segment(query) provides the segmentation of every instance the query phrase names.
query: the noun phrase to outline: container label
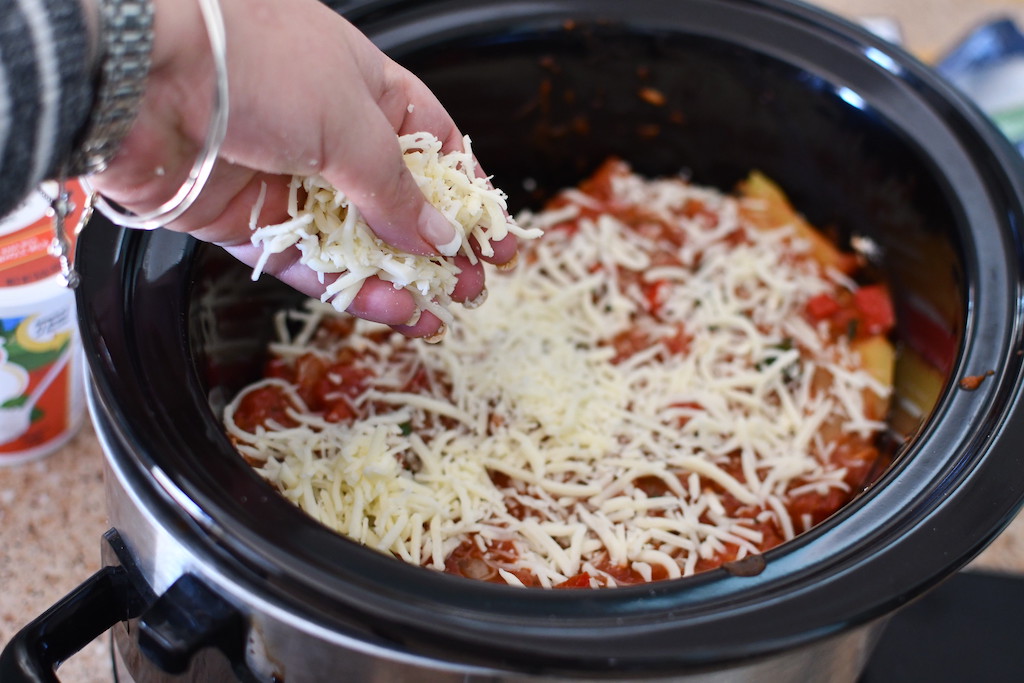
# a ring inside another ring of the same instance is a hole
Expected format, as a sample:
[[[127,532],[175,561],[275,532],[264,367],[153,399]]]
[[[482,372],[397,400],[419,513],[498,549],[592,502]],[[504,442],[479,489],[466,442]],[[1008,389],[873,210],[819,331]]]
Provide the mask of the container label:
[[[50,251],[54,235],[49,203],[44,195],[52,197],[57,195],[57,183],[49,182],[43,184],[40,191],[34,192],[12,213],[0,220],[0,288],[32,284],[60,272],[60,262]],[[81,217],[86,198],[83,189],[76,181],[68,181],[67,186],[73,209],[66,220],[73,249],[75,236],[71,233]]]
[[[65,305],[43,313],[0,319],[0,456],[34,450],[62,437],[76,423],[73,372],[75,323],[73,305]]]

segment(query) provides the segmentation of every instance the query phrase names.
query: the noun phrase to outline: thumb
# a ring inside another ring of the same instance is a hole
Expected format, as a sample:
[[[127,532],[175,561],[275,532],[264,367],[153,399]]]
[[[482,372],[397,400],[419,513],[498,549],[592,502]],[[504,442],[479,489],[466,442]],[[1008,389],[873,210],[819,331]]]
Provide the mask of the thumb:
[[[322,173],[327,180],[346,194],[376,235],[396,248],[405,252],[424,255],[440,254],[452,256],[459,245],[458,233],[448,220],[428,202],[405,163],[397,136],[385,117],[379,111],[362,125],[349,127],[349,131],[358,131],[358,140],[349,146],[335,159],[326,159]]]

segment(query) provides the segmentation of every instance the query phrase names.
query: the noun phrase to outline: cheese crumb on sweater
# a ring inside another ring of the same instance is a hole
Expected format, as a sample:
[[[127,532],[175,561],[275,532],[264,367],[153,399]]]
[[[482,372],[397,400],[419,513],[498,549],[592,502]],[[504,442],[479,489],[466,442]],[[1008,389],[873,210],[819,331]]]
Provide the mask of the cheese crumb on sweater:
[[[451,244],[437,245],[441,256],[414,255],[399,251],[376,236],[349,199],[320,176],[294,176],[291,181],[288,208],[289,219],[279,224],[259,226],[259,216],[265,200],[265,186],[250,216],[251,242],[263,251],[251,275],[255,281],[261,275],[270,256],[294,247],[300,251],[300,262],[319,274],[322,283],[328,273],[339,276],[326,286],[320,300],[331,303],[338,311],[346,310],[367,278],[375,276],[413,294],[418,305],[451,324],[452,318],[448,311],[459,270],[450,257],[461,252],[475,264],[476,255],[471,246],[471,237],[484,257],[494,254],[492,244],[511,234],[523,240],[539,237],[540,230],[520,228],[506,213],[506,194],[490,185],[488,179],[478,176],[469,136],[463,137],[464,150],[442,153],[440,140],[427,132],[398,136],[404,160],[425,198],[447,218],[457,233]],[[300,189],[305,201],[300,204]]]
[[[232,417],[248,389],[226,408],[225,424],[241,453],[290,500],[325,525],[379,551],[439,570],[459,544],[512,542],[516,557],[497,571],[510,586],[522,584],[515,571],[528,569],[543,586],[554,586],[583,571],[603,585],[615,585],[615,577],[601,569],[603,560],[649,577],[656,570],[669,577],[693,575],[699,563],[732,546],[739,558],[758,551],[763,536],[755,522],[773,520],[789,539],[801,531],[806,520],[791,519],[786,507],[791,495],[845,488],[843,468],[829,461],[836,443],[822,435],[828,425],[855,424],[869,437],[885,427],[865,414],[865,393],[887,395],[890,388],[872,380],[846,342],[807,322],[803,313],[808,298],[837,286],[790,229],[760,230],[744,226],[737,199],[678,180],[648,181],[632,175],[615,179],[615,201],[638,205],[681,228],[685,238],[669,264],[658,258],[667,245],[602,213],[592,214],[592,200],[578,191],[565,192],[561,207],[520,218],[526,228],[546,231],[512,272],[493,279],[487,304],[471,313],[455,310],[456,323],[441,345],[417,344],[397,335],[371,342],[381,327],[359,320],[352,335],[318,348],[328,357],[345,347],[355,353],[375,372],[374,387],[353,401],[368,414],[350,423],[330,423],[306,410],[290,385],[292,428],[241,430]],[[331,310],[315,302],[302,314],[287,314],[302,328],[290,334],[285,324],[272,352],[288,360],[310,351],[312,331]],[[630,333],[662,341],[614,363],[615,339]],[[681,218],[678,209],[696,198],[716,219]],[[403,389],[413,373],[425,373],[427,389],[413,395]],[[641,287],[658,281],[658,316],[645,315],[652,299]],[[662,481],[667,495],[648,494],[640,480]],[[724,504],[729,495],[742,507],[758,510],[756,520]],[[686,353],[671,350],[682,329],[689,343]],[[576,222],[573,230],[550,229],[565,221]],[[640,273],[638,280],[619,281],[623,272]],[[823,372],[833,379],[825,388],[816,385]]]

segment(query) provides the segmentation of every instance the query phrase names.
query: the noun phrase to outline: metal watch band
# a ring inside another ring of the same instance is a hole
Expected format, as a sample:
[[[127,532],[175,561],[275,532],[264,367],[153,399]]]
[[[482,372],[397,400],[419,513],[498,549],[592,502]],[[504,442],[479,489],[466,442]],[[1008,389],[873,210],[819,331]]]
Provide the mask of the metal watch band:
[[[105,169],[134,122],[143,94],[151,60],[154,10],[151,0],[100,0],[99,69],[95,102],[81,143],[73,152],[66,171],[69,176],[85,175],[99,172]]]

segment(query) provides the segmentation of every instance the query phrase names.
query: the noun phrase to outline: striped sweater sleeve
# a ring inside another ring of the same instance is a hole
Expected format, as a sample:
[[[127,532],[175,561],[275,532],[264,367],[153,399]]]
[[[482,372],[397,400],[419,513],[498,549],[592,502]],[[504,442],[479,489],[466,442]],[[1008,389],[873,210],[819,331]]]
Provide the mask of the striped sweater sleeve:
[[[77,135],[85,125],[93,97],[93,87],[88,64],[88,35],[80,0],[0,0],[0,215],[7,214],[44,179],[55,175],[61,161],[69,156]]]

